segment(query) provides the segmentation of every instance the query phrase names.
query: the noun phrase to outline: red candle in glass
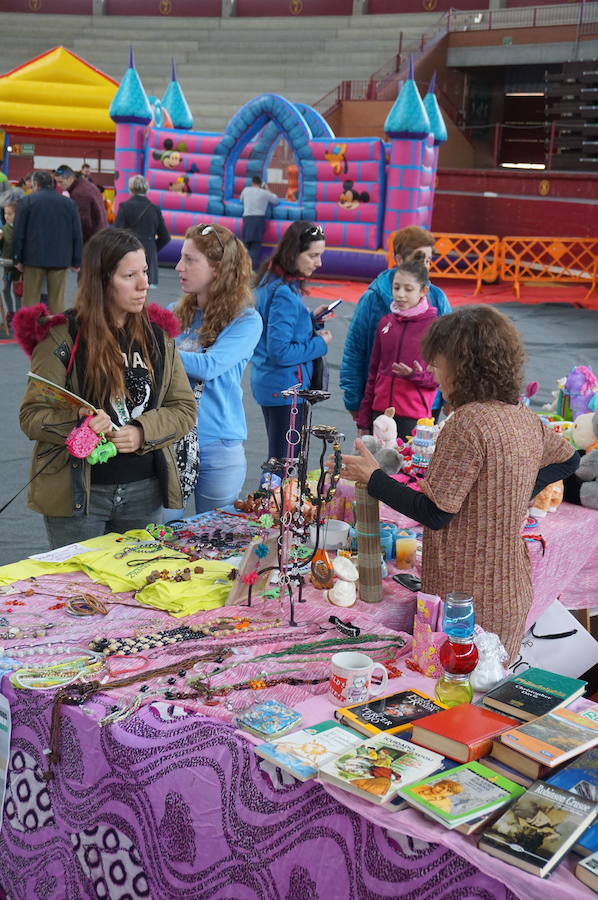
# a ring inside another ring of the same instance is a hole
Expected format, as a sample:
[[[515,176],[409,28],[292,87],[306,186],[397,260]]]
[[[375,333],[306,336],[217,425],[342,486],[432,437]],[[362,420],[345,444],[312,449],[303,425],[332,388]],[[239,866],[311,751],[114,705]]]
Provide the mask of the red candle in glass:
[[[478,651],[474,642],[470,641],[462,643],[452,641],[448,639],[441,645],[439,652],[439,658],[445,672],[454,675],[466,675],[472,672],[476,667],[478,660]]]

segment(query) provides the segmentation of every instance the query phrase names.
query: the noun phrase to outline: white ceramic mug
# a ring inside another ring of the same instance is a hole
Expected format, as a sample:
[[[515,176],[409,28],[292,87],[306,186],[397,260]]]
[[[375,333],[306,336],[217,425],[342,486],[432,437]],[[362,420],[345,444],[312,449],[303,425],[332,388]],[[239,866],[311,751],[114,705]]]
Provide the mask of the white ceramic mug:
[[[376,696],[382,694],[387,687],[388,677],[386,670],[382,664],[375,662],[364,653],[352,651],[345,651],[334,654],[331,659],[331,672],[329,684],[329,699],[335,705],[342,706],[366,701],[370,695]],[[371,676],[376,669],[380,670],[382,677],[382,682],[375,692],[371,691]]]

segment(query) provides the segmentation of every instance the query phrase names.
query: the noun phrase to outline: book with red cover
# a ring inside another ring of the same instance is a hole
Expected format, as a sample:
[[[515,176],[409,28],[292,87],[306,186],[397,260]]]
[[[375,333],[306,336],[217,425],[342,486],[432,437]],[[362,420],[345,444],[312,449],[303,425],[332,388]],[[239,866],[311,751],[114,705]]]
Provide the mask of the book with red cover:
[[[499,734],[518,725],[519,721],[485,708],[468,704],[462,704],[419,719],[413,723],[412,741],[460,762],[468,762],[479,759],[490,752],[493,739]]]

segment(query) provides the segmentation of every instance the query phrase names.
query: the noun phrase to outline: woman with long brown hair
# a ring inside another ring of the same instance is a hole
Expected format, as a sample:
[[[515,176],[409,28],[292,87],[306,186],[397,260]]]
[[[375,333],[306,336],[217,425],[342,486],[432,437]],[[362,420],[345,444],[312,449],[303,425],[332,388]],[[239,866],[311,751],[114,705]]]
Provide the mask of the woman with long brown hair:
[[[250,258],[244,245],[229,229],[220,225],[197,225],[188,229],[177,268],[184,297],[172,307],[183,329],[177,343],[183,365],[198,398],[198,437],[200,452],[200,472],[195,488],[195,512],[202,512],[232,503],[237,498],[245,480],[246,462],[243,444],[247,437],[241,382],[244,370],[261,335],[262,325],[260,317],[253,307],[250,283],[252,271]]]
[[[454,411],[443,426],[426,475],[418,492],[386,475],[359,439],[355,442],[360,455],[343,457],[343,476],[367,485],[369,494],[424,525],[422,564],[422,589],[444,598],[449,591],[467,591],[473,596],[477,620],[484,629],[498,634],[511,661],[519,649],[533,597],[530,561],[521,533],[530,499],[549,484],[573,473],[580,459],[571,444],[543,424],[538,416],[520,402],[525,354],[517,329],[505,315],[490,306],[464,307],[433,322],[423,340],[422,352],[443,394]]]
[[[97,410],[88,423],[93,432],[105,434],[114,444],[118,453],[109,461],[92,466],[68,453],[64,440],[77,421],[66,407],[54,407],[30,383],[20,409],[20,425],[25,434],[35,442],[28,504],[43,515],[52,548],[112,531],[124,531],[161,520],[163,506],[181,506],[182,496],[173,444],[191,429],[195,422],[195,402],[172,338],[177,322],[171,314],[154,305],[146,307],[148,284],[146,255],[139,240],[127,231],[109,228],[94,235],[86,245],[74,308],[64,316],[46,317],[44,306],[21,310],[15,320],[15,333],[33,349],[31,371],[84,398]],[[90,415],[91,410],[82,406],[78,416]]]

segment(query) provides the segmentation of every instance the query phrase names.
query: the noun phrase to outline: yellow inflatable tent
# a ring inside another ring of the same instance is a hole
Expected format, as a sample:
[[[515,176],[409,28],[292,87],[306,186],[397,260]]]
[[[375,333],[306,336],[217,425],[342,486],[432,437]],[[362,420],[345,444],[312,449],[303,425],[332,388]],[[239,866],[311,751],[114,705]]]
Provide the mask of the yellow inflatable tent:
[[[12,134],[27,135],[33,137],[54,136],[60,133],[63,137],[82,138],[94,137],[100,140],[113,140],[116,126],[107,113],[119,83],[60,45],[0,77],[0,128]]]

